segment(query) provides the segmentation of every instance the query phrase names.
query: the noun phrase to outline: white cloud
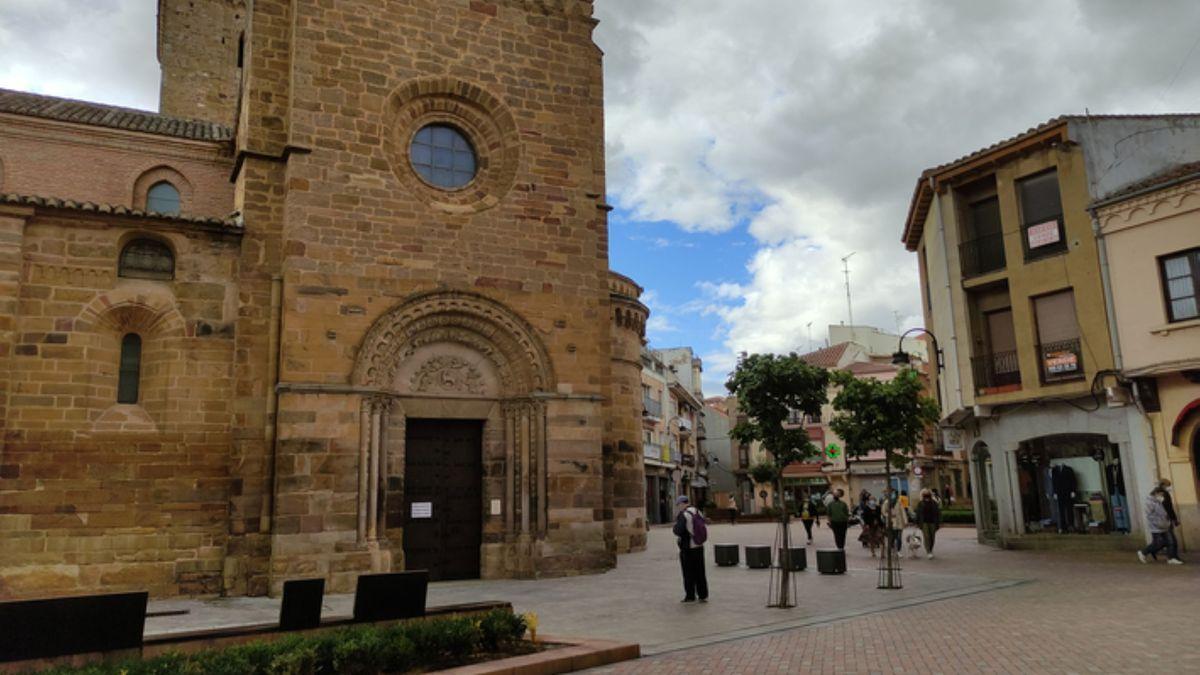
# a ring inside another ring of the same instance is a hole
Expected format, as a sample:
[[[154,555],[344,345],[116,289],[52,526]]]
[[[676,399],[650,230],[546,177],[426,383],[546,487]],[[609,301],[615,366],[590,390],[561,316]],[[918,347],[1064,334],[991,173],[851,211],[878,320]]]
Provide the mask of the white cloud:
[[[597,42],[606,52],[606,110],[610,191],[614,201],[641,219],[672,221],[685,231],[723,231],[746,224],[758,247],[743,283],[702,285],[698,298],[680,309],[721,316],[724,351],[706,355],[706,388],[717,386],[739,351],[778,351],[806,345],[808,322],[822,340],[825,326],[848,318],[840,258],[850,252],[855,322],[894,330],[898,311],[905,326],[921,321],[915,257],[898,242],[913,184],[922,169],[954,159],[1065,112],[1162,112],[1194,109],[1200,97],[1200,54],[1190,52],[1200,20],[1200,4],[1190,0],[1132,3],[1121,0],[1027,0],[957,3],[923,0],[819,2],[698,0],[607,0],[597,3]],[[728,270],[713,269],[710,278],[728,277]]]

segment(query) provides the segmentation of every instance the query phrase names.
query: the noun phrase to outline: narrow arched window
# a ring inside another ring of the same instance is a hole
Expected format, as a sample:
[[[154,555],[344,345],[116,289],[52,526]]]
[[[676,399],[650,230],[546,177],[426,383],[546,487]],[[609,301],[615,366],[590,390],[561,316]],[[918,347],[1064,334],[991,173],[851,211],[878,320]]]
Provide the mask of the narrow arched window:
[[[123,337],[121,345],[117,402],[123,404],[137,404],[139,397],[140,371],[142,343],[140,336],[135,333],[129,333]]]
[[[141,238],[133,240],[125,246],[120,255],[118,273],[119,277],[165,280],[170,280],[174,278],[174,257],[170,248],[162,242],[152,239]]]
[[[167,181],[161,181],[151,186],[147,193],[146,206],[146,211],[174,215],[179,214],[181,205],[180,193],[176,187]]]

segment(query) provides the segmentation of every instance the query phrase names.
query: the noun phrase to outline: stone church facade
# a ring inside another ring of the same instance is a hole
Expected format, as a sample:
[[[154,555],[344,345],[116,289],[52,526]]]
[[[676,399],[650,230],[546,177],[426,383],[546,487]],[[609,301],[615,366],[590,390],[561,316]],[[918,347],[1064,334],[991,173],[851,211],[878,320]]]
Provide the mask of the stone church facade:
[[[346,0],[331,4],[273,0],[159,0],[158,55],[162,68],[161,114],[0,90],[0,598],[140,587],[158,596],[275,594],[287,578],[325,577],[329,590],[349,591],[360,573],[428,567],[434,578],[529,577],[601,571],[645,544],[640,428],[640,352],[647,315],[636,283],[609,270],[605,193],[601,53],[592,41],[591,3],[585,0]]]

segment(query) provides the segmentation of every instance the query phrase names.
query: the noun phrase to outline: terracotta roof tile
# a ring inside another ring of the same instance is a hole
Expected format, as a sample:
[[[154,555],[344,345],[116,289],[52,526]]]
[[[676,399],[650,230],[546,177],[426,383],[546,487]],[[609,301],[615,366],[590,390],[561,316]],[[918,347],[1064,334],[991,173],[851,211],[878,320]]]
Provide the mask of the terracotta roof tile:
[[[801,355],[800,358],[810,365],[825,368],[835,368],[849,346],[851,342],[843,342],[825,348]]]
[[[897,372],[898,368],[890,364],[867,362],[855,362],[848,365],[843,369],[855,375],[862,374],[889,373]]]
[[[4,89],[0,89],[0,113],[10,113],[60,121],[84,124],[195,140],[228,141],[233,138],[233,131],[230,127],[207,121],[177,118],[152,112]]]
[[[149,218],[174,221],[202,225],[242,229],[244,225],[241,214],[234,214],[224,218],[165,214],[130,208],[122,205],[100,204],[84,201],[67,200],[58,198],[13,194],[0,194],[0,204],[70,210],[137,218]]]

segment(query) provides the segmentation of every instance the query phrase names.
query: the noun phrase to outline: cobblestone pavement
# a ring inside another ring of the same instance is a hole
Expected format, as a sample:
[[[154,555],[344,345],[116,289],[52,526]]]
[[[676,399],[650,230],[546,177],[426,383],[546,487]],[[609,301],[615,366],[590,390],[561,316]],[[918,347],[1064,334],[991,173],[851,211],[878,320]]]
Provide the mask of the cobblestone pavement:
[[[904,560],[905,582],[920,575],[976,575],[993,580],[999,585],[975,592],[886,607],[847,618],[815,618],[801,627],[777,629],[767,626],[755,637],[714,637],[706,645],[683,644],[677,651],[666,645],[649,657],[590,672],[603,673],[1071,673],[1200,672],[1200,563],[1174,567],[1162,563],[1141,566],[1132,554],[1000,551],[975,544],[972,530],[942,529],[935,560]],[[846,593],[890,595],[860,583]]]

